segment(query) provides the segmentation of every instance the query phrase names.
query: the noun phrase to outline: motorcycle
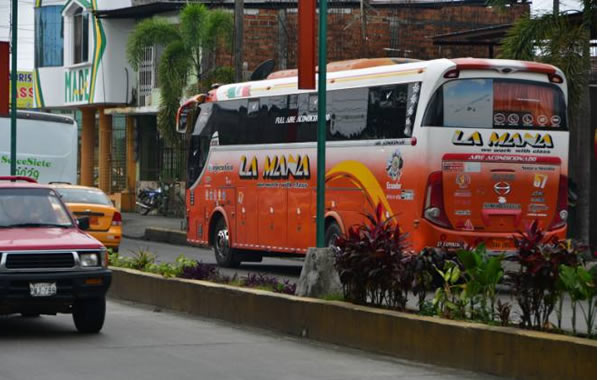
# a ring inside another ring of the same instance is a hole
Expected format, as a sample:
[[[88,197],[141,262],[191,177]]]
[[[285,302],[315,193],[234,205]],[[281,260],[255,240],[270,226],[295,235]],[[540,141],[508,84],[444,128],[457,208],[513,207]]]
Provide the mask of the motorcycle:
[[[166,210],[168,199],[168,189],[163,190],[163,186],[160,186],[156,189],[141,189],[138,193],[136,203],[138,207],[139,212],[143,215],[147,215],[151,211],[157,209],[159,210],[159,213],[164,214]]]

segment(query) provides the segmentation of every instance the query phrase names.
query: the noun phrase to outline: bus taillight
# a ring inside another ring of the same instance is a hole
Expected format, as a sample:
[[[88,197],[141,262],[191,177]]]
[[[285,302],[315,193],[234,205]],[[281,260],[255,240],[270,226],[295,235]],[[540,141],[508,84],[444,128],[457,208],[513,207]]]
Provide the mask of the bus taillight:
[[[442,175],[441,171],[430,173],[426,189],[426,195],[423,216],[424,218],[437,225],[446,228],[451,228],[451,226],[444,209],[444,203]]]
[[[560,177],[558,197],[556,210],[554,218],[549,228],[550,229],[557,229],[562,227],[567,224],[568,214],[568,178],[562,174]]]

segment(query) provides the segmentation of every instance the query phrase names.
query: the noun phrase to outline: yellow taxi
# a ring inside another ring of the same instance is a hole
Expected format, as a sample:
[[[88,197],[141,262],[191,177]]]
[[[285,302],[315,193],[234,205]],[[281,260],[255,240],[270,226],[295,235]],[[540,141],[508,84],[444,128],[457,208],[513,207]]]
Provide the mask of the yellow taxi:
[[[107,247],[114,251],[118,251],[122,236],[122,218],[121,214],[114,206],[112,202],[106,194],[98,188],[66,184],[52,184],[53,188],[57,191],[71,212],[77,217],[85,216],[89,217],[89,228],[87,232]]]

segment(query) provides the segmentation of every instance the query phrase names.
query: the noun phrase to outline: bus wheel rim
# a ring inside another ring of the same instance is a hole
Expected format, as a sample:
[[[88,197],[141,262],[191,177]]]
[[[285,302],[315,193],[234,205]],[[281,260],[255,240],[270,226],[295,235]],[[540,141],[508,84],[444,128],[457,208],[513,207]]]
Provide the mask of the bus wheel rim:
[[[217,232],[217,239],[216,243],[217,249],[219,256],[224,257],[226,256],[225,251],[226,249],[229,245],[229,240],[228,233],[227,229],[223,229]]]

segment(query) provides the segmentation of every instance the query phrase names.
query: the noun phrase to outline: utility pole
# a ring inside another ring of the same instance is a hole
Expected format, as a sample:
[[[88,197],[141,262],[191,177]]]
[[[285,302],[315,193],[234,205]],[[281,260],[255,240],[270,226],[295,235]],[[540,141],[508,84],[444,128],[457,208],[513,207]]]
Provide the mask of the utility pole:
[[[326,85],[327,63],[327,21],[328,17],[327,4],[327,0],[319,0],[319,35],[318,39],[319,43],[318,64],[318,128],[317,151],[317,213],[316,217],[317,239],[317,247],[321,248],[325,247],[324,202],[325,204],[325,173],[326,167],[325,163],[326,159],[325,149],[326,145]]]
[[[244,5],[243,0],[235,0],[234,7],[234,28],[235,32],[234,45],[234,57],[235,79],[236,82],[243,82],[243,29],[244,24],[243,20],[244,10]]]
[[[559,12],[559,0],[553,0],[553,14],[554,16],[558,16]]]
[[[12,27],[11,31],[12,35],[12,52],[11,59],[12,57],[11,80],[11,175],[16,176],[16,166],[17,156],[16,152],[17,146],[16,142],[17,140],[17,119],[16,115],[17,101],[17,31],[18,9],[18,0],[12,0]]]

